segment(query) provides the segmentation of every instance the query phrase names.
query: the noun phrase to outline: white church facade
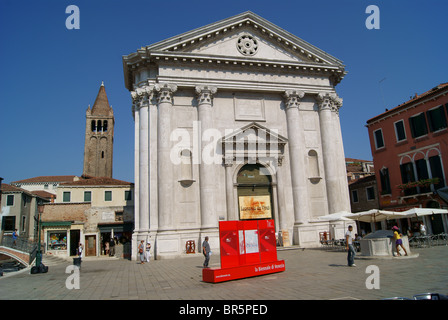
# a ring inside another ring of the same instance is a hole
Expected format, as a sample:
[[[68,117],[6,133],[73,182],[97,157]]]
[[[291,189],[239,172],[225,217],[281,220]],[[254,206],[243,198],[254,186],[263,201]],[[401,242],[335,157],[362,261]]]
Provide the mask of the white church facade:
[[[339,113],[342,101],[334,89],[346,73],[343,62],[251,12],[246,12],[139,49],[123,58],[125,85],[132,95],[132,108],[135,124],[135,226],[133,238],[133,249],[143,240],[151,242],[156,258],[170,258],[186,254],[186,241],[194,240],[197,252],[201,252],[200,245],[205,236],[209,236],[212,249],[219,250],[218,224],[220,220],[274,219],[276,231],[289,235],[291,244],[307,247],[319,246],[319,232],[329,231],[329,223],[318,221],[320,216],[343,211],[350,211],[350,207]]]

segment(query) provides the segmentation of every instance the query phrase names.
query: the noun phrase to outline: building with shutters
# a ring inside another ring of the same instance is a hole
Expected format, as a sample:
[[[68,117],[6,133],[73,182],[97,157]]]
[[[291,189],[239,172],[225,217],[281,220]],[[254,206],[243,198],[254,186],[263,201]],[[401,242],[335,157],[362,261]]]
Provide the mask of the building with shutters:
[[[382,209],[402,211],[415,207],[428,208],[446,208],[447,204],[439,195],[437,191],[447,186],[448,164],[448,83],[443,83],[421,94],[416,94],[409,100],[398,106],[368,120],[367,122],[379,196],[379,204]],[[448,228],[446,215],[435,215],[430,218],[423,218],[432,233],[439,233]],[[415,221],[411,221],[402,228],[411,230]]]

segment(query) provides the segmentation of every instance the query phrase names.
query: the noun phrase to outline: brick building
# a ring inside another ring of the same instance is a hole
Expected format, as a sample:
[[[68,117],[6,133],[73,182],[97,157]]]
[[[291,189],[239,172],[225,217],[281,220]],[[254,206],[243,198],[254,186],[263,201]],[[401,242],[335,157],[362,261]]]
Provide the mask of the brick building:
[[[69,256],[75,256],[77,247],[80,241],[84,246],[84,256],[100,256],[106,254],[105,247],[112,237],[117,242],[116,255],[125,258],[130,258],[130,241],[134,224],[134,204],[133,183],[105,177],[81,177],[80,180],[59,184],[56,201],[43,206],[42,217],[43,236],[46,251],[56,255]]]
[[[448,204],[440,198],[437,191],[447,185],[448,155],[448,83],[443,83],[419,95],[415,94],[410,100],[398,106],[370,119],[367,123],[379,195],[379,204],[381,209],[401,211],[416,207],[428,208],[446,208]],[[448,223],[445,215],[434,215],[424,219],[432,233],[446,232]],[[404,228],[414,228],[415,220],[405,222]]]

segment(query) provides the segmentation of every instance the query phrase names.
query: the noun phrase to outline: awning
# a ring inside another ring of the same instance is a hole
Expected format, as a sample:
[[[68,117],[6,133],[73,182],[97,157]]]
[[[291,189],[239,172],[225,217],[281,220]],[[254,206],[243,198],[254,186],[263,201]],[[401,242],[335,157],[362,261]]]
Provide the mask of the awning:
[[[134,227],[134,223],[124,223],[120,222],[122,223],[110,223],[98,224],[98,227],[101,233],[107,233],[112,231],[112,228],[114,232],[133,232]]]
[[[44,221],[46,222],[42,222],[41,225],[43,227],[69,227],[72,225],[72,221]]]

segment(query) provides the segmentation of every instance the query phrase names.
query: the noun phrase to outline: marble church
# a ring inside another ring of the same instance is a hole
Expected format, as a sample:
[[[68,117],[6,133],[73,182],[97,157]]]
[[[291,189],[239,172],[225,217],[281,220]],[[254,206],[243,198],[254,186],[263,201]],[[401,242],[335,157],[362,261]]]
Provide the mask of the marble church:
[[[334,89],[346,73],[343,62],[250,11],[237,15],[141,48],[122,58],[125,84],[132,98],[132,111],[135,123],[135,228],[133,238],[133,249],[142,240],[150,240],[156,258],[170,258],[186,255],[186,241],[194,241],[196,254],[201,252],[200,246],[205,236],[209,236],[212,249],[217,253],[219,249],[218,223],[223,220],[273,219],[277,233],[292,244],[308,247],[319,246],[319,232],[329,231],[330,223],[319,220],[320,216],[350,210],[343,146],[339,114],[343,102]]]

